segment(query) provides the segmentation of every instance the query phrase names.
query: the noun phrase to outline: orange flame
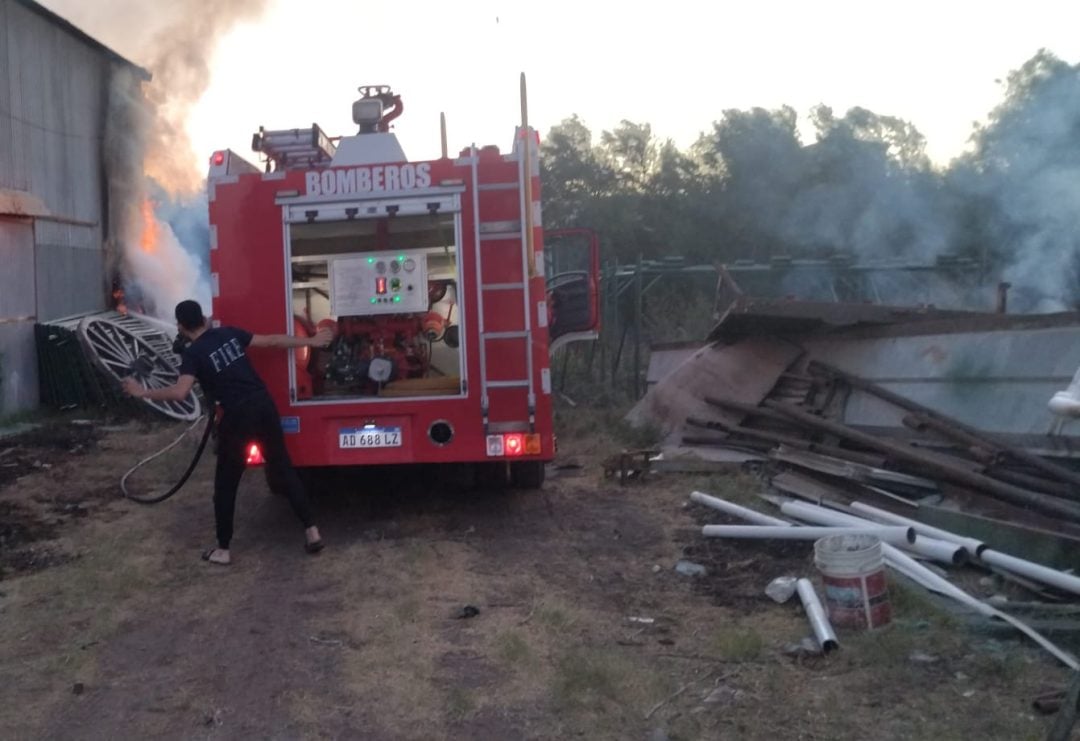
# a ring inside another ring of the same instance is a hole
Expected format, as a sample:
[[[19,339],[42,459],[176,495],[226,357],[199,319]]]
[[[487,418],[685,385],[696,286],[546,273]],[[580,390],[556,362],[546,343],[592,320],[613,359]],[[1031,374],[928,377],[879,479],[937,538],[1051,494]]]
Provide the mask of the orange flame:
[[[154,212],[153,203],[148,199],[144,199],[141,206],[142,226],[142,231],[140,243],[143,251],[147,253],[153,253],[157,251],[159,239],[159,227]]]

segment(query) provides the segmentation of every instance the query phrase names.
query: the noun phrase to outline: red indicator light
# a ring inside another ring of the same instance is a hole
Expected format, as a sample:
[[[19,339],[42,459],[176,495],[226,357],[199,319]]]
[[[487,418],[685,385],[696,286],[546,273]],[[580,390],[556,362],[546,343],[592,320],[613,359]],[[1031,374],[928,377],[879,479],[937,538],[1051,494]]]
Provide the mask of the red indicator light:
[[[265,464],[265,460],[257,443],[252,443],[247,446],[246,465],[253,466],[261,465]]]
[[[376,277],[376,293],[381,295],[387,293],[387,277]]]
[[[506,456],[517,456],[524,454],[525,442],[525,437],[522,433],[504,434],[504,448]]]
[[[226,155],[225,151],[217,151],[213,153],[211,160],[213,166],[220,166],[225,163]]]

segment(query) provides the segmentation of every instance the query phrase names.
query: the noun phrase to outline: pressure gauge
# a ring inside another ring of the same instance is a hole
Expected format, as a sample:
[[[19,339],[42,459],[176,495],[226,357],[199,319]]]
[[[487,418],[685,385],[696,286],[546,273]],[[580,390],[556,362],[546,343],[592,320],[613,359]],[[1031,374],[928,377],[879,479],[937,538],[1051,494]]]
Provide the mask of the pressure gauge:
[[[416,263],[414,259],[408,257],[403,264],[403,268],[406,273],[410,273],[414,271],[416,267]]]
[[[381,275],[386,273],[387,267],[385,262],[380,260],[376,264],[375,268],[377,273]]]
[[[390,269],[392,273],[397,273],[401,270],[401,265],[397,259],[390,261]]]

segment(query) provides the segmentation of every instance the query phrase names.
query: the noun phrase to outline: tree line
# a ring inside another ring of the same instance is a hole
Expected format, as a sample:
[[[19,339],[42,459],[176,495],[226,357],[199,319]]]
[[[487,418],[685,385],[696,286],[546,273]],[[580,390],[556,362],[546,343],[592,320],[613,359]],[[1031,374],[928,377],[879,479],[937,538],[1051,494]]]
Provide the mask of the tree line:
[[[588,226],[600,232],[607,257],[623,261],[679,255],[701,262],[765,261],[777,256],[801,258],[847,255],[858,261],[932,262],[945,254],[972,258],[985,268],[987,280],[1008,280],[1031,296],[1030,308],[1045,310],[1075,306],[1080,265],[1080,69],[1042,49],[1003,81],[1003,99],[972,131],[969,150],[945,166],[936,166],[927,158],[925,137],[908,121],[857,107],[841,114],[822,104],[810,112],[813,141],[800,139],[797,111],[787,106],[776,109],[727,110],[686,150],[656,136],[649,124],[626,121],[597,137],[576,114],[550,129],[541,146],[546,228]]]

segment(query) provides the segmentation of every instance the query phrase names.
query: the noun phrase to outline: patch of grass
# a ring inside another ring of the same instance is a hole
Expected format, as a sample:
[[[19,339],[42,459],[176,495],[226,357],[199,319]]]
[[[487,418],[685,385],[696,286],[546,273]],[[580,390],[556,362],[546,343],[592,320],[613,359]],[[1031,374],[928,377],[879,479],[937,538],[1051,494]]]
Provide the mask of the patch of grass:
[[[418,600],[414,597],[406,597],[393,605],[392,611],[396,619],[402,624],[414,622],[419,613],[420,607]]]
[[[716,656],[731,661],[751,661],[759,657],[765,645],[763,637],[753,629],[740,629],[729,631],[724,631],[716,634],[711,643],[711,650]]]
[[[975,676],[1000,680],[1008,680],[1020,674],[1025,663],[1022,657],[1017,651],[1010,648],[1006,650],[996,651],[981,650],[972,658],[972,665]]]
[[[536,609],[536,616],[537,622],[544,626],[554,633],[561,633],[570,628],[574,623],[573,617],[564,609],[556,605],[542,605]]]
[[[753,508],[768,514],[777,515],[777,511],[759,499],[757,495],[766,489],[760,480],[751,475],[743,473],[728,473],[697,477],[688,487],[719,498]]]
[[[662,431],[656,424],[648,423],[637,426],[631,425],[622,415],[613,421],[611,429],[615,439],[628,448],[649,448],[656,447],[662,439]]]
[[[852,650],[844,652],[851,655],[856,663],[863,666],[874,666],[882,668],[908,665],[909,657],[914,650],[926,651],[925,641],[920,640],[919,632],[908,626],[894,624],[887,627],[872,631],[865,631],[844,636],[844,647]]]
[[[408,568],[414,571],[424,566],[432,557],[432,552],[429,544],[420,540],[414,539],[407,542],[404,546],[402,554],[402,560]]]
[[[453,720],[458,721],[464,719],[475,711],[476,707],[476,701],[473,695],[469,691],[462,687],[458,686],[454,686],[449,689],[446,698],[446,714]]]
[[[507,631],[498,636],[495,644],[496,652],[501,661],[507,664],[528,666],[535,663],[535,654],[524,637],[520,633],[513,631]]]
[[[923,588],[896,577],[895,573],[891,573],[889,581],[889,598],[895,620],[904,620],[908,619],[926,621],[935,626],[952,629],[958,628],[962,625],[959,619],[941,607],[939,603]]]
[[[607,655],[591,651],[577,651],[566,654],[555,663],[555,673],[552,683],[552,698],[557,707],[565,708],[592,706],[604,700],[617,700],[620,693],[620,682],[623,673],[621,668]]]
[[[608,455],[623,449],[656,447],[662,437],[661,430],[654,425],[648,424],[636,427],[626,421],[625,417],[631,406],[626,404],[601,407],[580,407],[569,409],[557,409],[555,415],[555,428],[561,447],[582,454],[595,453],[599,455]]]

